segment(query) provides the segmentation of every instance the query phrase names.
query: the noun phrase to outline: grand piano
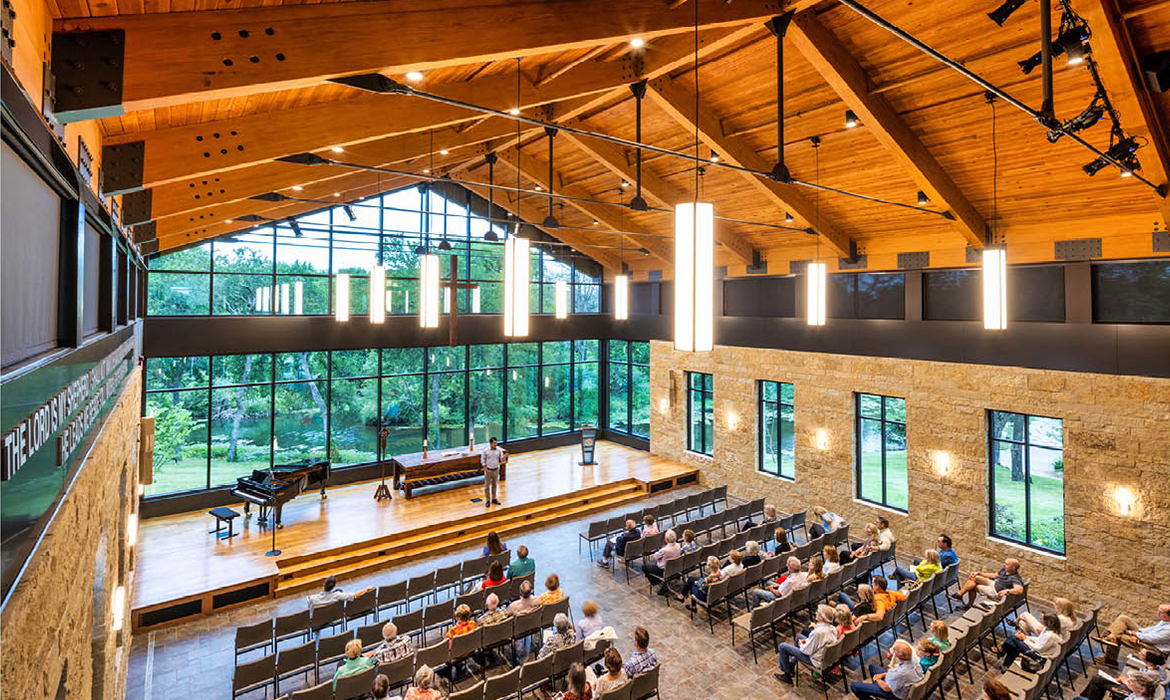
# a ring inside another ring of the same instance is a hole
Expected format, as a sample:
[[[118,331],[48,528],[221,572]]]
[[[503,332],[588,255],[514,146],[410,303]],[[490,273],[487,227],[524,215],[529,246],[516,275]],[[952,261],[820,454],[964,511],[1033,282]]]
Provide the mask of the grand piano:
[[[321,497],[326,498],[325,490],[330,472],[330,462],[326,460],[306,460],[299,462],[286,464],[274,465],[271,470],[253,470],[251,477],[238,477],[237,486],[229,493],[243,500],[246,517],[250,514],[250,507],[253,503],[259,507],[258,523],[267,523],[269,511],[274,510],[276,527],[281,528],[281,514],[283,504],[312,487],[319,485]]]

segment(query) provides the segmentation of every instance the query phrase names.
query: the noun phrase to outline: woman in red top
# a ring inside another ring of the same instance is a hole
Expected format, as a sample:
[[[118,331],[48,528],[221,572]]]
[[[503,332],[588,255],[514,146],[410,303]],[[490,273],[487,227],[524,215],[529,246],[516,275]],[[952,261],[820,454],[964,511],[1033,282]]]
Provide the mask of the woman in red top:
[[[591,700],[592,696],[592,686],[586,680],[586,675],[585,670],[581,663],[575,661],[569,669],[567,677],[567,687],[565,691],[558,696],[558,700]]]
[[[482,588],[485,590],[491,587],[500,585],[506,583],[507,579],[503,571],[503,567],[498,560],[492,560],[488,570],[487,578],[483,581]]]

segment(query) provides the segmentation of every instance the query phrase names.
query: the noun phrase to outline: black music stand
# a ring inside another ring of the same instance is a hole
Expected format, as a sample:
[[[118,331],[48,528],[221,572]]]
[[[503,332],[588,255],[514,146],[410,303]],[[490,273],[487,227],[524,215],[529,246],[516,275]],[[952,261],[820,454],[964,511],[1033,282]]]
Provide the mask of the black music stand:
[[[270,464],[269,473],[270,478],[269,487],[271,489],[272,509],[272,518],[269,524],[272,534],[272,548],[264,554],[267,556],[272,557],[280,555],[282,552],[276,546],[276,532],[278,525],[276,510],[276,482],[272,465]]]
[[[386,499],[392,500],[392,495],[385,482],[385,462],[386,442],[389,432],[388,428],[382,428],[379,433],[380,443],[380,452],[379,459],[381,470],[381,482],[376,491],[374,497],[377,502]]]

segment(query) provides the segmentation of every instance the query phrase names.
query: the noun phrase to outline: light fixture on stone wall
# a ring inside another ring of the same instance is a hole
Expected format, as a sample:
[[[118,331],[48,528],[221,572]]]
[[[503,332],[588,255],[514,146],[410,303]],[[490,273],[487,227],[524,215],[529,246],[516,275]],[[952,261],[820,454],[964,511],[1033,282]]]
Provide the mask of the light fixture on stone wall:
[[[944,477],[948,475],[952,464],[952,457],[950,453],[942,450],[935,450],[932,454],[932,459],[936,473],[940,476]]]
[[[337,273],[335,280],[335,319],[340,322],[345,322],[349,320],[349,311],[350,303],[349,299],[350,285],[350,279],[348,273]]]
[[[829,445],[829,432],[824,428],[819,428],[815,431],[813,445],[818,451],[824,451],[828,449]]]
[[[113,620],[111,628],[113,632],[120,632],[124,624],[125,592],[125,587],[120,585],[115,589],[111,605]]]
[[[567,319],[569,303],[569,291],[568,282],[564,280],[557,280],[554,287],[555,295],[555,318],[560,319]]]
[[[439,324],[439,255],[425,254],[420,259],[419,298],[419,316],[421,328],[437,328]]]
[[[1006,312],[1006,250],[1002,248],[986,248],[983,252],[982,263],[984,311],[984,329],[1002,330],[1006,328],[1007,323]]]
[[[727,415],[727,425],[730,431],[735,431],[738,429],[738,415],[734,411],[730,411]]]
[[[675,211],[675,350],[697,352],[712,351],[713,344],[714,280],[713,205],[709,203],[685,202],[677,205]]]
[[[128,547],[134,547],[136,543],[138,531],[138,517],[137,513],[131,513],[128,518],[127,526],[126,543]]]
[[[528,239],[512,236],[505,240],[505,253],[504,268],[505,273],[504,292],[503,335],[511,337],[522,337],[528,335],[529,327],[530,244]]]
[[[669,398],[665,396],[660,399],[659,406],[660,413],[665,414],[668,412],[669,406]]]
[[[386,297],[385,293],[386,283],[386,268],[382,265],[375,265],[371,268],[369,282],[369,295],[370,322],[374,324],[384,323],[386,314]]]
[[[1129,516],[1132,512],[1137,499],[1132,490],[1124,486],[1117,486],[1114,496],[1119,514],[1123,516]]]

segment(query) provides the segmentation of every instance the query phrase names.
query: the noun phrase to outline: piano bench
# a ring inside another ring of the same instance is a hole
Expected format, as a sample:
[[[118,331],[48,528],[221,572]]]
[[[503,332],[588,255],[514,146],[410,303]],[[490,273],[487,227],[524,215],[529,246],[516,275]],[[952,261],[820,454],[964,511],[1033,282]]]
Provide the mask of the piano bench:
[[[209,534],[214,533],[218,539],[229,539],[234,536],[233,525],[233,520],[240,515],[238,512],[226,507],[217,507],[207,512],[215,519],[216,526],[215,530],[209,531]],[[227,528],[227,533],[221,534],[222,525],[226,522]]]

